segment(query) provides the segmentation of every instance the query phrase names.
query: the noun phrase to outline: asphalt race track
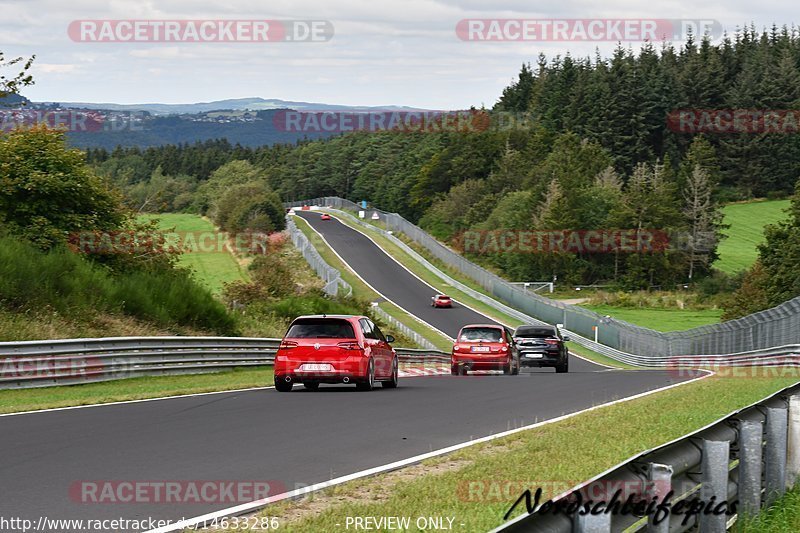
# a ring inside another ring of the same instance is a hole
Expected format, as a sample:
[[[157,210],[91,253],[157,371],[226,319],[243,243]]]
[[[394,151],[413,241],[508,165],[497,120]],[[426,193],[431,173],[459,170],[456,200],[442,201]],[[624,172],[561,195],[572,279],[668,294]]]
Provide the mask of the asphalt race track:
[[[398,460],[664,386],[678,381],[666,371],[616,371],[573,358],[569,374],[555,374],[553,369],[525,370],[518,376],[435,376],[402,378],[399,389],[358,393],[353,386],[323,386],[316,393],[298,388],[288,395],[267,389],[7,416],[0,416],[0,516],[26,518],[78,518],[181,519],[229,507],[235,503],[183,504],[156,502],[130,503],[82,503],[76,485],[83,481],[159,482],[164,481],[269,481],[279,493]],[[432,290],[380,252],[371,241],[337,221],[320,221],[316,213],[303,213],[334,248],[380,293],[453,337],[463,323],[491,321],[463,306],[435,310],[430,307]],[[583,451],[564,449],[564,459]]]

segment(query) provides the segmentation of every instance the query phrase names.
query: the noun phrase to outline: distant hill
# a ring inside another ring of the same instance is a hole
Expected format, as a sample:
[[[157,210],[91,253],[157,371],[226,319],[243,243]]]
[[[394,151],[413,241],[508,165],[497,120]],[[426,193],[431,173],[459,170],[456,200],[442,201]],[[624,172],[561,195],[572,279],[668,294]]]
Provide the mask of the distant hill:
[[[233,144],[254,147],[276,144],[292,144],[299,140],[325,138],[339,133],[312,129],[308,132],[286,131],[276,125],[282,119],[280,113],[288,111],[361,113],[376,112],[409,112],[426,110],[402,106],[353,106],[257,98],[240,98],[188,104],[132,104],[61,102],[34,102],[29,106],[47,110],[78,110],[89,113],[99,112],[108,127],[100,131],[72,131],[67,133],[69,144],[81,148],[103,148],[111,150],[118,146],[129,147],[133,146],[146,147],[185,143],[225,138]],[[111,128],[115,116],[123,116],[121,124],[125,124],[125,116],[130,118],[136,115],[135,127]]]
[[[70,145],[81,148],[104,148],[111,151],[118,146],[128,147],[135,146],[144,148],[169,144],[178,144],[217,139],[227,139],[230,143],[250,147],[256,147],[277,144],[292,144],[299,140],[325,138],[335,134],[321,132],[303,133],[282,131],[275,127],[272,118],[277,111],[258,111],[258,120],[247,122],[234,120],[221,122],[209,121],[207,116],[202,114],[191,114],[147,117],[139,127],[117,131],[68,132],[67,137]]]
[[[266,99],[258,97],[230,99],[209,102],[182,104],[145,103],[139,104],[92,103],[84,102],[59,102],[60,106],[64,108],[109,110],[116,111],[147,111],[155,115],[184,114],[193,114],[219,110],[264,110],[289,109],[300,111],[341,111],[364,112],[379,110],[396,111],[412,111],[421,109],[402,106],[354,106],[296,101],[287,101],[276,99]],[[53,102],[39,102],[43,104],[50,104]]]

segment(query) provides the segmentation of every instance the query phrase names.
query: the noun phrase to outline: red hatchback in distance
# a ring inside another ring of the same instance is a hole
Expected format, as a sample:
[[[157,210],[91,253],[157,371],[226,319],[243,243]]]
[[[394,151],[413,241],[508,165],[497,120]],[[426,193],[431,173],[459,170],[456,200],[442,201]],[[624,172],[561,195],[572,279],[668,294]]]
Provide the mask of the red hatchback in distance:
[[[504,326],[493,324],[483,325],[465,325],[460,331],[453,346],[451,357],[451,374],[456,375],[464,375],[470,370],[503,370],[504,374],[518,374],[520,369],[520,359],[518,350],[510,330]]]
[[[450,297],[446,295],[442,294],[437,295],[432,297],[432,307],[438,308],[439,307],[449,308],[452,307],[452,302]]]
[[[395,339],[391,336],[384,336],[377,326],[367,317],[343,315],[314,315],[297,317],[292,323],[283,339],[275,356],[274,371],[274,387],[281,392],[291,391],[295,383],[302,383],[307,389],[316,390],[320,383],[355,383],[358,390],[372,390],[376,382],[381,382],[384,388],[395,388],[398,384],[398,358],[390,344]]]

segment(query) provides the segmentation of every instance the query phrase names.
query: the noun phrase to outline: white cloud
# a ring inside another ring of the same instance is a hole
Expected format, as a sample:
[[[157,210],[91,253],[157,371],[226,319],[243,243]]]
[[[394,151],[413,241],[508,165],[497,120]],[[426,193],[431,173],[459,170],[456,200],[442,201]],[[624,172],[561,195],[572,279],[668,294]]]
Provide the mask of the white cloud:
[[[604,18],[717,19],[730,31],[753,20],[758,28],[773,24],[791,24],[796,9],[794,2],[769,0],[754,4],[741,0],[698,2],[686,0],[613,0],[600,4],[587,0],[564,0],[546,3],[523,0],[354,0],[226,0],[18,0],[0,0],[0,48],[8,57],[37,55],[34,85],[25,94],[34,100],[143,102],[191,102],[247,96],[365,105],[397,104],[443,109],[493,103],[524,62],[535,62],[540,51],[551,57],[569,52],[574,56],[593,56],[596,45],[607,55],[615,43],[481,43],[460,41],[455,34],[455,24],[463,18]],[[70,21],[86,19],[152,19],[287,19],[330,20],[335,26],[335,37],[328,43],[137,43],[75,43],[66,33]]]

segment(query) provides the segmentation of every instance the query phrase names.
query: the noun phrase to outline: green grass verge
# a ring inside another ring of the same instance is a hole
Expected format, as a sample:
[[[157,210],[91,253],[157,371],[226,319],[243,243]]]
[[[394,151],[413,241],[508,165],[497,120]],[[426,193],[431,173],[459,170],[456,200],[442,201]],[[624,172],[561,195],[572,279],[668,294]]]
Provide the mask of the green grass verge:
[[[248,281],[246,270],[241,267],[235,256],[226,250],[221,251],[208,252],[200,251],[181,253],[179,264],[194,271],[195,278],[213,292],[219,294],[222,290],[225,283],[241,280]],[[140,215],[141,219],[145,221],[156,219],[158,223],[158,229],[164,231],[173,230],[179,233],[192,232],[199,233],[203,232],[214,233],[218,231],[210,221],[195,214],[167,213],[153,215]]]
[[[788,492],[770,507],[755,517],[738,522],[732,531],[740,533],[795,533],[800,531],[800,487],[795,487],[795,489]]]
[[[541,487],[548,498],[613,466],[646,449],[657,446],[696,430],[737,409],[753,403],[797,381],[783,378],[725,379],[708,379],[575,416],[571,418],[474,446],[397,471],[347,483],[315,494],[309,499],[272,505],[262,514],[278,517],[284,531],[333,531],[343,528],[347,517],[368,516],[453,517],[456,529],[464,531],[486,531],[503,524],[503,515],[524,488]]]
[[[132,400],[258,387],[273,386],[273,371],[271,367],[258,367],[256,368],[244,368],[215,373],[173,376],[151,376],[78,385],[14,390],[0,390],[0,413],[6,413]]]
[[[605,305],[594,305],[580,304],[583,307],[603,315],[609,315],[614,318],[659,331],[679,331],[710,324],[719,323],[723,309],[694,309],[660,308],[620,307]]]
[[[640,367],[635,366],[620,362],[586,348],[572,341],[566,343],[570,353],[579,355],[588,360],[604,365],[616,368],[627,369],[640,369]]]
[[[309,240],[326,263],[340,272],[341,278],[353,288],[353,297],[372,302],[379,299],[379,295],[365,283],[344,263],[339,258],[324,241],[302,217],[294,217],[297,227]],[[440,350],[449,352],[452,347],[451,341],[437,331],[420,322],[391,302],[381,302],[380,307],[396,319],[430,341]]]
[[[778,222],[786,218],[785,208],[789,207],[789,200],[774,200],[729,204],[723,208],[724,224],[730,224],[730,228],[724,231],[729,237],[722,240],[718,248],[719,258],[713,266],[723,271],[731,274],[749,268],[758,257],[756,246],[764,241],[763,230],[765,225]]]
[[[383,235],[376,231],[371,231],[368,235],[396,260],[438,291],[448,294],[458,301],[462,302],[490,318],[514,327],[524,325],[522,321],[510,316],[446,283],[423,266],[406,252]],[[460,283],[487,296],[492,297],[481,287],[465,276],[446,267],[418,248],[409,244],[416,251],[435,266]],[[571,350],[588,359],[603,364],[619,368],[635,368],[579,346],[575,349],[574,342]],[[343,217],[336,217],[339,221],[362,233],[366,234],[363,227]]]

